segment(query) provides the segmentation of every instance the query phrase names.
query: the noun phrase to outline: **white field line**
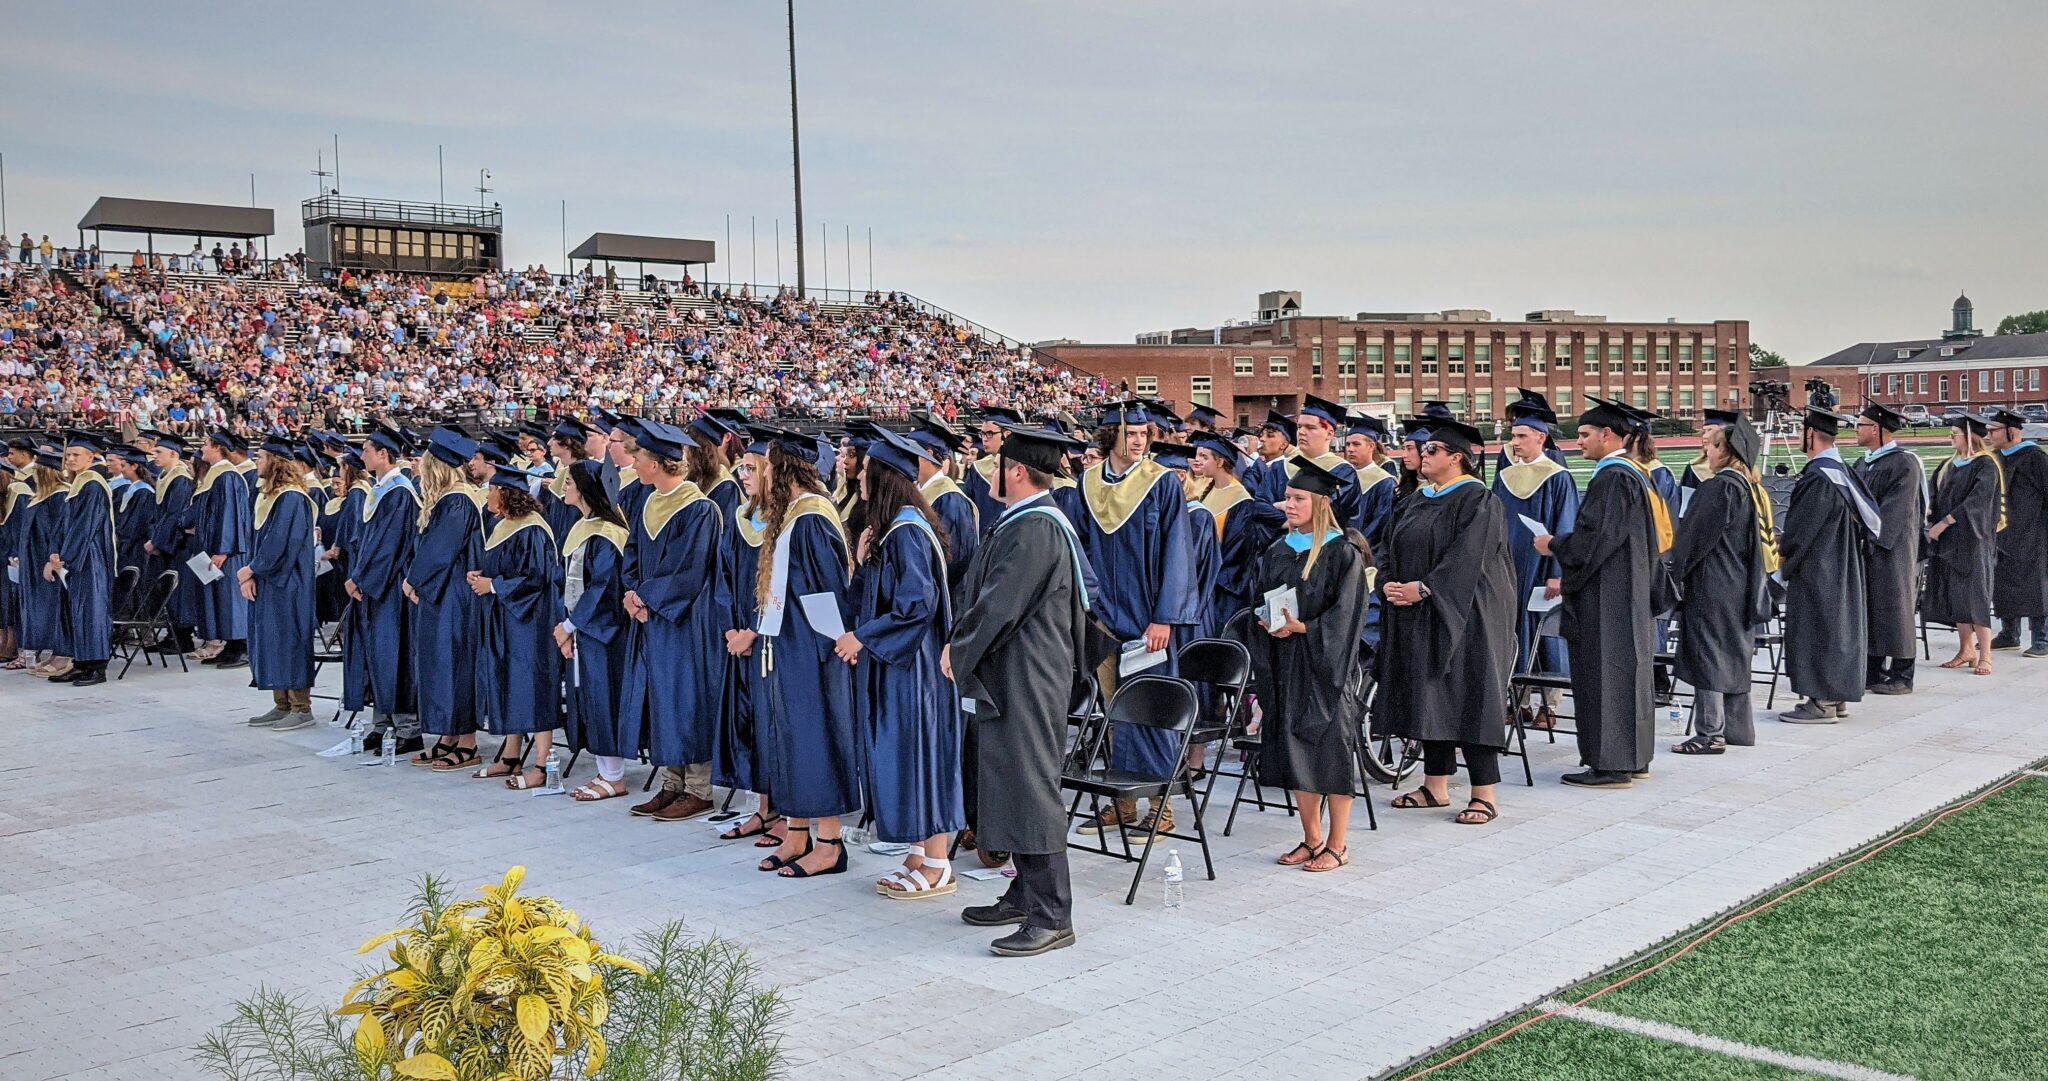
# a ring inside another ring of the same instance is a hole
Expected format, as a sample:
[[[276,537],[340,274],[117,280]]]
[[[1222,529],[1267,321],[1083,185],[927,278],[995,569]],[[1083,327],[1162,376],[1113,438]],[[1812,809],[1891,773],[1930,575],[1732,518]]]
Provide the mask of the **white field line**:
[[[1725,1055],[1847,1081],[1916,1081],[1909,1076],[1890,1073],[1864,1066],[1803,1056],[1698,1033],[1673,1025],[1621,1015],[1589,1007],[1577,1007],[1555,999],[1546,1001],[1538,1008],[1589,1024]]]

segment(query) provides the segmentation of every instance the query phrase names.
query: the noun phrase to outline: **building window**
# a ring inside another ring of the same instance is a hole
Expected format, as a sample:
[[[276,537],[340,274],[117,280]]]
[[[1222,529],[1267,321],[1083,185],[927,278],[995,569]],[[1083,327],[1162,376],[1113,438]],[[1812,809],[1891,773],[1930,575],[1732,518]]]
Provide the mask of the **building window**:
[[[1561,416],[1573,415],[1577,412],[1573,388],[1567,387],[1555,388],[1553,405],[1556,412]]]
[[[1620,374],[1623,370],[1623,348],[1620,343],[1608,344],[1606,352],[1607,369],[1610,374]]]
[[[1411,374],[1412,368],[1410,360],[1410,346],[1405,344],[1396,344],[1394,348],[1394,374],[1398,376],[1405,376]]]
[[[1483,419],[1492,418],[1492,392],[1483,390],[1475,392],[1475,416]]]
[[[2030,369],[2029,376],[2029,385],[2028,390],[2037,392],[2040,388],[2041,377],[2039,368]]]
[[[1449,405],[1453,414],[1462,418],[1465,414],[1465,396],[1463,392],[1452,392],[1449,397]]]
[[[1555,343],[1553,362],[1554,370],[1561,372],[1571,370],[1571,345],[1568,341],[1560,340]]]
[[[1340,377],[1354,377],[1356,373],[1356,364],[1355,345],[1338,345],[1337,362],[1338,373]]]
[[[1869,394],[1874,397],[1880,393],[1880,388],[1881,376],[1872,374],[1869,378]]]
[[[1367,344],[1366,349],[1366,359],[1367,375],[1372,376],[1381,376],[1384,371],[1384,346],[1380,344]]]
[[[1503,346],[1504,369],[1509,372],[1518,372],[1521,368],[1521,346],[1519,342],[1507,342]]]
[[[1254,375],[1254,359],[1249,356],[1237,356],[1233,358],[1233,374],[1238,377],[1249,377]]]
[[[1134,383],[1135,393],[1141,395],[1156,396],[1158,392],[1158,376],[1142,375],[1136,377]]]
[[[1208,375],[1198,375],[1190,377],[1190,394],[1191,400],[1198,404],[1207,405],[1212,405],[1212,377]]]
[[[1702,373],[1711,374],[1716,373],[1717,357],[1717,346],[1711,342],[1701,344],[1701,357]]]
[[[1925,372],[1918,375],[1918,393],[1923,395],[1927,393],[1928,389],[1929,377]]]
[[[1695,391],[1691,388],[1680,388],[1678,392],[1679,410],[1682,415],[1691,415],[1694,409]]]
[[[1354,403],[1357,399],[1357,395],[1354,388],[1346,387],[1340,389],[1338,395],[1338,400],[1340,404],[1349,404]]]
[[[1413,413],[1413,392],[1409,390],[1397,390],[1395,394],[1396,413],[1405,416]]]
[[[1940,376],[1938,382],[1939,398],[1944,402],[1948,399],[1950,392],[1950,377],[1945,374]]]
[[[1890,396],[1896,396],[1899,392],[1899,377],[1895,375],[1890,375],[1886,377],[1886,393]]]
[[[2006,373],[2002,369],[1994,373],[1994,390],[1998,392],[2003,392],[2006,388]]]
[[[1433,344],[1424,344],[1421,349],[1421,374],[1425,376],[1434,376],[1438,374],[1437,346]]]
[[[1980,394],[1988,393],[1990,390],[1990,371],[1979,371],[1977,374],[1977,389]]]
[[[1538,340],[1530,342],[1530,355],[1528,359],[1528,373],[1533,376],[1541,376],[1545,373],[1547,346],[1545,341]]]
[[[1462,344],[1451,344],[1448,348],[1448,374],[1455,376],[1462,376],[1465,372],[1464,349]]]
[[[1311,376],[1316,379],[1321,379],[1323,375],[1322,347],[1318,346],[1311,346]]]
[[[1669,374],[1671,370],[1671,358],[1669,345],[1657,345],[1656,350],[1657,371],[1661,374]]]
[[[1672,392],[1668,389],[1659,389],[1656,394],[1657,402],[1656,409],[1661,413],[1667,413],[1671,410]]]
[[[1631,344],[1630,349],[1630,357],[1633,374],[1642,375],[1648,373],[1646,351],[1646,346],[1642,344]]]
[[[1270,356],[1268,366],[1268,375],[1276,377],[1287,376],[1289,372],[1289,358],[1285,356]]]
[[[1966,402],[1970,400],[1970,384],[1967,375],[1963,375],[1957,380],[1958,400]]]
[[[1649,408],[1648,390],[1637,390],[1632,393],[1632,403],[1638,408]]]

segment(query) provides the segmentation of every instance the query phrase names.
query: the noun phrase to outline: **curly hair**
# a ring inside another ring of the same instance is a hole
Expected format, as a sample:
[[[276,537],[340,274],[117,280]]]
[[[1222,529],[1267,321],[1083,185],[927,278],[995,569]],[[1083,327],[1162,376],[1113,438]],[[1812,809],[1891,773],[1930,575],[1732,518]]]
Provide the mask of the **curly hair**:
[[[756,602],[765,605],[770,601],[773,561],[770,556],[786,523],[788,508],[804,493],[825,495],[824,486],[814,464],[791,451],[778,441],[770,441],[765,459],[768,469],[766,479],[758,484],[760,496],[755,503],[764,523],[762,551],[756,578]]]

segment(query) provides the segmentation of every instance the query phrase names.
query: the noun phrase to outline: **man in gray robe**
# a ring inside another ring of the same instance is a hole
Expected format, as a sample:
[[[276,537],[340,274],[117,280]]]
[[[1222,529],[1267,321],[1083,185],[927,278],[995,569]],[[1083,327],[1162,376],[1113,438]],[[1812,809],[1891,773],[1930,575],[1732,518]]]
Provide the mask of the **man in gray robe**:
[[[961,919],[975,926],[1023,925],[990,946],[1002,956],[1032,956],[1074,943],[1067,851],[1068,812],[1059,790],[1068,730],[1067,709],[1082,673],[1088,614],[1078,538],[1047,492],[1055,478],[1064,474],[1068,438],[1036,428],[1007,425],[990,491],[1006,508],[978,549],[963,589],[964,603],[945,657],[946,670],[972,705],[968,720],[973,729],[977,844],[1012,854],[1017,874],[995,904],[965,908]]]
[[[1987,441],[1999,457],[2005,485],[2005,526],[1998,534],[1992,606],[2002,625],[1992,642],[1992,650],[2020,650],[2022,618],[2032,625],[2025,656],[2032,658],[2048,657],[2048,451],[2024,438],[2025,417],[2013,411],[1999,408],[1988,416]]]
[[[1797,480],[1780,534],[1781,572],[1786,584],[1784,641],[1786,675],[1791,689],[1804,699],[1793,709],[1781,712],[1778,719],[1789,723],[1830,724],[1848,716],[1848,704],[1862,699],[1866,670],[1867,616],[1864,543],[1881,535],[1878,508],[1842,460],[1836,445],[1842,418],[1826,410],[1808,408],[1803,421],[1802,448],[1809,460]]]
[[[1878,506],[1880,533],[1865,550],[1865,578],[1867,594],[1866,690],[1874,694],[1897,695],[1912,693],[1917,643],[1916,613],[1921,539],[1926,518],[1927,484],[1924,466],[1917,455],[1897,444],[1894,433],[1905,424],[1904,416],[1873,402],[1861,412],[1855,428],[1857,442],[1867,453],[1852,469]]]

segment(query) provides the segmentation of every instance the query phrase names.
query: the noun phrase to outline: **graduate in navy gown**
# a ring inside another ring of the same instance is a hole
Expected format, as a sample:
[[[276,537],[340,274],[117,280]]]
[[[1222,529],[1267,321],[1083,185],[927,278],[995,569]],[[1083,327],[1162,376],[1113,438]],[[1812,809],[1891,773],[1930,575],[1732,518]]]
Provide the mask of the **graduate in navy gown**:
[[[115,495],[116,553],[121,567],[134,566],[138,571],[132,596],[114,598],[116,612],[132,606],[136,597],[146,596],[163,569],[162,560],[150,554],[145,546],[156,515],[156,497],[149,473],[148,455],[138,449],[122,448],[108,453],[107,464],[121,484]]]
[[[31,674],[47,678],[66,671],[68,653],[62,584],[42,573],[61,541],[69,490],[63,479],[63,451],[53,445],[39,444],[27,473],[33,482],[33,493],[16,510],[13,558],[19,601],[18,648],[26,655],[49,653],[45,662],[30,669]]]
[[[414,693],[421,732],[437,738],[410,761],[445,773],[465,769],[477,763],[476,736],[478,724],[476,693],[480,655],[478,615],[481,604],[467,584],[467,574],[480,566],[484,536],[477,490],[468,483],[464,465],[476,454],[474,442],[448,428],[435,428],[420,463],[420,503],[415,536],[401,589],[410,607],[414,672],[425,674]]]
[[[908,439],[924,448],[927,454],[916,458],[917,482],[920,494],[937,515],[942,526],[947,546],[946,559],[948,580],[956,588],[963,582],[978,546],[981,532],[980,512],[975,503],[947,474],[942,467],[964,444],[964,439],[929,413],[916,417],[917,427],[907,434]]]
[[[1107,458],[1084,475],[1081,485],[1087,508],[1075,525],[1101,589],[1093,598],[1092,614],[1123,647],[1167,652],[1166,660],[1146,670],[1167,676],[1176,673],[1175,655],[1197,627],[1201,610],[1185,494],[1177,475],[1147,457],[1157,430],[1142,404],[1126,402],[1107,407],[1096,436]],[[1111,766],[1149,776],[1166,778],[1174,772],[1175,737],[1161,730],[1132,728],[1113,734]],[[1104,809],[1099,819],[1081,827],[1085,831],[1114,827],[1119,821],[1143,834],[1150,827],[1137,824],[1135,801]],[[1103,662],[1098,674],[1106,693],[1116,684],[1118,657]],[[1164,831],[1173,825],[1171,804],[1161,799],[1152,809]]]
[[[1195,493],[1207,487],[1191,477],[1193,446],[1156,441],[1151,447],[1154,462],[1172,471],[1181,483],[1185,498],[1193,580],[1196,593],[1197,620],[1189,632],[1190,638],[1213,637],[1220,632],[1223,622],[1231,613],[1220,612],[1213,603],[1222,565],[1220,528],[1214,515]]]
[[[275,731],[290,731],[313,725],[309,692],[314,680],[313,639],[317,624],[315,580],[317,557],[313,532],[318,510],[293,447],[280,441],[264,442],[258,457],[259,492],[252,516],[253,538],[250,559],[237,575],[237,586],[249,606],[249,652],[252,687],[273,691],[273,713],[266,725]],[[252,726],[266,726],[252,717]]]
[[[239,587],[239,571],[246,566],[253,543],[251,524],[254,502],[246,474],[230,458],[231,451],[245,447],[239,436],[225,430],[208,433],[200,453],[209,467],[194,490],[192,550],[207,553],[221,577],[200,586],[199,636],[207,641],[223,643],[218,653],[201,661],[227,669],[247,666],[248,604]]]
[[[5,459],[0,459],[0,570],[10,570],[13,574],[0,573],[0,661],[6,661],[5,668],[17,670],[28,666],[26,658],[19,648],[18,633],[21,587],[12,579],[20,573],[14,562],[17,545],[17,531],[26,521],[25,509],[34,492],[33,485],[20,479],[33,466],[33,449],[23,450],[19,444],[25,444],[26,440],[10,441]]]
[[[150,456],[158,471],[153,483],[156,500],[155,514],[142,550],[160,562],[162,567],[179,573],[168,607],[168,619],[174,629],[176,648],[188,652],[194,647],[193,632],[198,620],[198,585],[186,561],[193,553],[190,547],[190,514],[195,482],[187,457],[188,449],[180,438],[168,434],[159,436]]]
[[[962,478],[961,488],[975,504],[978,521],[990,529],[1003,512],[1004,506],[994,495],[992,485],[997,466],[997,459],[1005,433],[1001,423],[1025,424],[1023,415],[1017,410],[1005,407],[984,407],[977,434],[981,442],[981,454]]]
[[[959,691],[940,665],[951,630],[952,605],[947,570],[946,526],[918,489],[917,473],[933,465],[928,450],[886,430],[868,444],[861,484],[874,523],[861,539],[855,585],[859,599],[853,627],[833,647],[838,659],[852,665],[860,718],[868,806],[880,841],[912,845],[902,866],[876,883],[889,899],[928,898],[957,891],[949,861],[950,836],[965,826],[961,766],[962,722]]]
[[[565,731],[576,750],[590,750],[597,764],[598,777],[570,793],[576,801],[591,802],[624,796],[631,790],[624,780],[627,756],[638,752],[638,732],[627,724],[619,706],[628,658],[623,576],[629,529],[605,487],[602,463],[586,459],[569,466],[562,498],[581,515],[558,544],[563,562],[563,618],[555,627],[554,640],[563,657],[565,692]]]
[[[730,436],[726,428],[715,418],[705,415],[692,420],[686,431],[696,443],[685,450],[685,477],[709,498],[719,509],[723,520],[730,521],[734,511],[742,499],[742,488],[732,472],[724,447]]]
[[[344,588],[354,602],[344,633],[344,653],[365,677],[362,686],[351,688],[345,682],[343,708],[354,712],[373,702],[378,729],[365,744],[366,751],[380,748],[383,728],[394,733],[400,753],[413,753],[422,747],[417,728],[410,606],[401,592],[416,535],[419,497],[413,481],[397,468],[404,449],[394,434],[381,430],[371,433],[359,452],[374,480],[355,529]]]
[[[1331,501],[1341,530],[1356,530],[1362,535],[1366,527],[1362,490],[1355,468],[1335,450],[1347,436],[1350,421],[1346,406],[1314,395],[1306,395],[1302,411],[1296,416],[1297,454],[1338,477],[1341,485]],[[1291,459],[1281,464],[1285,479],[1290,479],[1297,468]],[[1287,498],[1284,481],[1280,493],[1274,502]]]
[[[1555,558],[1537,552],[1534,533],[1520,520],[1523,515],[1544,525],[1543,535],[1564,536],[1573,532],[1580,494],[1570,472],[1544,455],[1543,451],[1551,426],[1537,414],[1526,412],[1516,416],[1509,443],[1510,463],[1497,471],[1492,490],[1506,510],[1506,536],[1516,575],[1517,672],[1538,671],[1569,675],[1567,652],[1562,637],[1537,635],[1544,614],[1527,610],[1532,591],[1542,589],[1546,599],[1556,599],[1561,593],[1561,572]],[[1533,721],[1537,727],[1550,728],[1558,695],[1546,691],[1546,704]]]
[[[635,486],[645,489],[626,519],[631,532],[625,555],[623,603],[632,622],[627,633],[628,662],[620,702],[629,729],[654,765],[663,769],[661,792],[633,808],[635,814],[665,822],[695,818],[711,810],[710,764],[726,655],[721,646],[727,615],[715,601],[724,523],[717,506],[683,476],[685,452],[693,439],[679,428],[643,418],[621,421],[635,448]]]
[[[1287,462],[1294,454],[1298,431],[1295,420],[1275,411],[1270,411],[1267,420],[1256,430],[1258,457],[1243,470],[1240,479],[1256,498],[1265,503],[1277,505],[1284,497],[1287,477]]]
[[[760,867],[790,877],[843,873],[847,865],[840,818],[861,808],[862,787],[851,668],[832,659],[836,639],[814,627],[799,598],[822,593],[836,608],[842,630],[850,614],[850,549],[816,467],[817,446],[809,437],[764,427],[755,433],[766,467],[760,502],[764,531],[755,589],[759,611],[754,651],[757,665],[754,708],[765,723],[767,782],[778,809],[789,819],[787,839]]]
[[[1543,393],[1528,388],[1517,388],[1521,397],[1507,404],[1504,411],[1511,425],[1522,416],[1532,416],[1543,421],[1549,430],[1542,446],[1542,456],[1560,466],[1567,466],[1567,460],[1555,440],[1554,434],[1559,425],[1559,418]],[[1509,446],[1503,445],[1497,453],[1495,463],[1496,472],[1512,464]]]
[[[1218,433],[1197,433],[1192,437],[1195,450],[1189,470],[1204,482],[1199,500],[1218,530],[1218,569],[1207,605],[1217,631],[1257,601],[1255,586],[1262,554],[1284,529],[1284,511],[1253,496],[1235,475],[1241,458],[1234,443]]]
[[[62,458],[70,480],[58,545],[49,558],[46,573],[59,581],[71,667],[49,679],[86,687],[106,682],[105,665],[111,654],[111,594],[116,558],[112,495],[106,479],[94,468],[99,443],[87,433],[73,432]]]
[[[559,644],[552,637],[562,617],[561,560],[531,484],[532,474],[501,466],[487,487],[490,511],[499,519],[483,543],[479,566],[466,574],[467,585],[477,598],[477,695],[480,709],[491,721],[492,730],[505,736],[496,762],[475,776],[504,777],[507,788],[522,790],[540,787],[545,781],[544,763],[552,748],[553,730],[561,724]],[[533,738],[532,757],[523,771],[515,772],[526,736]]]
[[[726,841],[757,836],[756,848],[780,847],[787,834],[785,819],[773,810],[765,756],[768,746],[764,721],[754,713],[758,664],[752,660],[757,637],[758,609],[756,587],[765,524],[760,518],[759,482],[766,470],[764,457],[743,447],[738,477],[744,497],[728,520],[715,600],[727,613],[722,639],[727,653],[718,729],[714,742],[714,782],[733,790],[757,793],[758,801],[752,816],[720,834]]]
[[[565,501],[570,467],[585,457],[591,429],[575,417],[566,417],[557,422],[546,443],[555,468],[538,495],[544,518],[554,536],[561,539],[582,516],[581,512]]]

